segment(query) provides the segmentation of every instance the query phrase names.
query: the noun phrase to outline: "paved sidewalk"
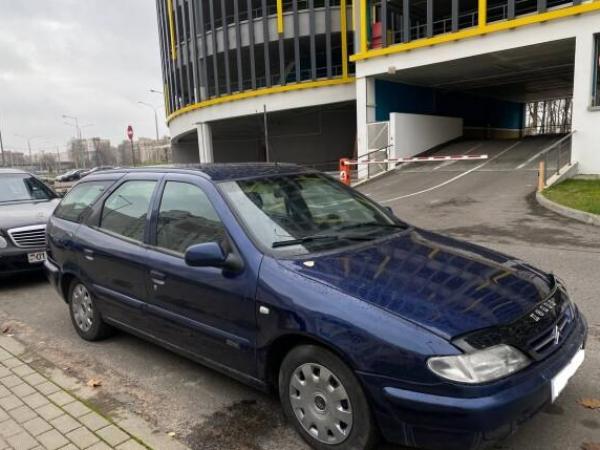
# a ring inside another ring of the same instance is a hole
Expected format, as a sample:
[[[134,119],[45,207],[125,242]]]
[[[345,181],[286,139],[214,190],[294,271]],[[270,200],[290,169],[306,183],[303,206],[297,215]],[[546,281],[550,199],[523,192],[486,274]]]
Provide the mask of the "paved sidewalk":
[[[0,342],[0,450],[9,449],[19,450],[42,449],[78,449],[101,450],[115,448],[119,450],[128,450],[149,449],[149,445],[145,444],[121,426],[95,412],[84,403],[31,367],[18,357],[11,340],[3,339]]]

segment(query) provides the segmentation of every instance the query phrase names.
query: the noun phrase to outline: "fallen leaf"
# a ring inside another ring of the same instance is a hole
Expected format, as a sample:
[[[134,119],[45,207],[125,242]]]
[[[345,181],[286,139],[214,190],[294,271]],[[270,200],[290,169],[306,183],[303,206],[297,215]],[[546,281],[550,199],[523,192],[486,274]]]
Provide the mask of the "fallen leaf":
[[[173,437],[177,434],[174,432],[170,432],[169,431],[168,436]]]
[[[600,399],[590,398],[583,398],[578,401],[578,403],[582,406],[586,408],[593,409],[600,409]]]
[[[94,388],[96,388],[102,386],[102,382],[101,380],[92,378],[87,382],[87,386]]]
[[[581,449],[584,450],[600,450],[600,443],[597,443],[585,442],[581,445]]]

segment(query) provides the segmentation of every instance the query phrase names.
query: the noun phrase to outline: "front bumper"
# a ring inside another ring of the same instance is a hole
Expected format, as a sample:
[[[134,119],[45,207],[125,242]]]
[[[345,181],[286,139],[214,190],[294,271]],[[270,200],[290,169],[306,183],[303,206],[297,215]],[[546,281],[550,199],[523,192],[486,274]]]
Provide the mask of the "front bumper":
[[[359,374],[373,399],[375,415],[381,430],[387,440],[407,446],[422,447],[430,449],[465,450],[485,447],[509,436],[523,423],[551,402],[551,381],[573,358],[585,344],[587,337],[587,325],[583,316],[579,313],[577,323],[566,342],[549,357],[506,379],[485,385],[464,387],[464,396],[447,396],[404,389],[390,384],[389,380],[367,374]]]
[[[45,248],[35,249],[12,248],[10,247],[6,249],[0,250],[0,277],[5,277],[12,276],[24,273],[39,272],[43,266],[42,262],[33,264],[29,263],[27,254],[32,253],[47,251]]]

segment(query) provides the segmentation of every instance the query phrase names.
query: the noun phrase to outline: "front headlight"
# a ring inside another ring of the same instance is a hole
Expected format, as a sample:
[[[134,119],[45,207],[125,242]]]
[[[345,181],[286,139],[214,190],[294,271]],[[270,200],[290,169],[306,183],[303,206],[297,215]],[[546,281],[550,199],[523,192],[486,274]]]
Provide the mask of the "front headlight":
[[[472,384],[489,382],[506,376],[516,372],[524,368],[530,364],[530,360],[522,353],[518,350],[511,346],[503,344],[461,355],[436,357],[430,358],[427,363],[430,370],[441,377],[453,381]]]
[[[4,249],[7,248],[8,244],[8,243],[7,239],[3,236],[1,232],[0,233],[0,249]]]

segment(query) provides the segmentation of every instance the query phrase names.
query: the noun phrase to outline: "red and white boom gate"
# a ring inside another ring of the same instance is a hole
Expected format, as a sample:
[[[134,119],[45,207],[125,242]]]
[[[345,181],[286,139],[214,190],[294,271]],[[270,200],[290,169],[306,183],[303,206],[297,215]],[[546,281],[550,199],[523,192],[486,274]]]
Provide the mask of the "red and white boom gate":
[[[340,180],[345,184],[350,185],[352,181],[351,178],[352,167],[356,166],[374,164],[396,164],[411,163],[434,162],[459,161],[463,161],[484,160],[488,159],[488,155],[451,155],[447,156],[431,156],[404,158],[399,158],[375,160],[351,160],[347,158],[341,158],[339,161],[339,172]]]

